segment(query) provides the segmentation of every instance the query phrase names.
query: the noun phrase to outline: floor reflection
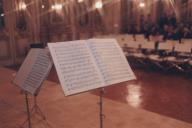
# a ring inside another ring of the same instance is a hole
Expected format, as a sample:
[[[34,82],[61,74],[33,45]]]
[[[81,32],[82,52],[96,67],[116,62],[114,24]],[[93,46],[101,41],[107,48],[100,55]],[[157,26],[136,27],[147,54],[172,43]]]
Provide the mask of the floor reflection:
[[[173,75],[154,72],[149,72],[140,70],[136,70],[134,71],[137,77],[137,80],[118,84],[106,87],[104,97],[115,101],[124,103],[129,105],[133,107],[140,108],[153,112],[173,118],[191,123],[192,123],[192,80],[188,78],[181,76],[173,74],[171,74]],[[56,71],[52,70],[48,80],[52,80],[56,82],[59,82],[57,76]],[[97,95],[99,95],[99,91],[98,90],[94,90],[90,92]]]
[[[106,92],[105,97],[112,100],[119,102],[125,103],[131,106],[136,108],[140,108],[153,112],[173,118],[187,122],[192,123],[192,80],[183,76],[181,76],[173,74],[171,74],[173,75],[154,72],[150,72],[139,70],[137,70],[133,72],[135,72],[137,77],[137,80],[124,83],[118,84],[111,86],[105,88]],[[97,91],[93,91],[93,94],[98,94]]]
[[[141,96],[141,86],[136,85],[132,84],[131,84],[127,86],[128,93],[126,98],[128,103],[129,104],[134,107],[140,107],[142,101]]]

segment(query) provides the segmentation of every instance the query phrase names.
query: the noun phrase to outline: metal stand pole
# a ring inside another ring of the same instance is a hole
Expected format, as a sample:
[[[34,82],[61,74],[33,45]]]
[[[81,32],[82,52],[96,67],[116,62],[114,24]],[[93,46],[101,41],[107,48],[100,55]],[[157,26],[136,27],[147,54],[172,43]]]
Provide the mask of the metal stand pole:
[[[31,119],[29,107],[29,103],[28,96],[27,92],[25,92],[25,98],[26,104],[27,114],[28,118],[27,116],[28,120],[28,128],[32,128],[31,123]]]
[[[104,88],[101,88],[100,93],[100,102],[99,100],[100,112],[99,116],[100,118],[100,128],[103,128],[103,119],[105,116],[103,113],[103,100]]]

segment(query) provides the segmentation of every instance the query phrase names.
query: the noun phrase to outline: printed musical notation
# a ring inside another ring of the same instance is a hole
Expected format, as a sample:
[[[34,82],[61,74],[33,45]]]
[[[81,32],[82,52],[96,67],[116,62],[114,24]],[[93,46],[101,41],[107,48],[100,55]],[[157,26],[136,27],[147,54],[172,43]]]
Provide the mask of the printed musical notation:
[[[135,76],[130,67],[121,49],[117,43],[116,40],[112,39],[93,39],[89,40],[90,43],[88,44],[91,50],[97,64],[104,79],[106,87],[108,85],[130,80],[135,79]]]
[[[135,78],[134,74],[129,66],[127,61],[116,41],[112,39],[107,40],[99,39],[92,39],[90,40],[84,40],[74,41],[55,43],[49,43],[48,46],[56,68],[59,78],[62,87],[66,96],[86,91],[93,89],[98,88],[117,83],[130,80]]]
[[[14,83],[20,87],[24,90],[34,95],[36,95],[37,94],[42,83],[48,74],[51,69],[52,65],[52,63],[51,58],[50,58],[48,49],[31,49],[25,60],[19,70],[14,81]]]
[[[84,91],[88,89],[91,89],[99,85],[99,87],[102,83],[99,72],[97,68],[89,51],[85,41],[71,41],[73,42],[58,43],[54,43],[48,44],[57,71],[59,78],[61,84],[64,90],[66,96],[67,95],[68,95]]]

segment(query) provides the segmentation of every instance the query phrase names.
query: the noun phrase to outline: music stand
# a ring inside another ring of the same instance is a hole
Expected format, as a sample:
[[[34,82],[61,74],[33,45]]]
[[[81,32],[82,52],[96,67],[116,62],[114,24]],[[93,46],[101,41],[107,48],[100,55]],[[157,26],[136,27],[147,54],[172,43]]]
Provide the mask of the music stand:
[[[126,81],[132,80],[136,78],[123,53],[116,40],[112,39],[91,39],[89,40],[84,40],[74,41],[55,43],[48,43],[49,50],[56,68],[57,73],[63,90],[64,90],[65,96],[69,96],[72,95],[91,90],[100,88],[99,107],[100,128],[103,128],[103,118],[105,117],[103,113],[103,101],[104,87]],[[81,51],[78,54],[77,51]],[[112,67],[112,63],[115,63]],[[115,53],[114,55],[114,51],[116,51]]]
[[[33,100],[34,98],[33,102],[34,102],[32,107],[30,110],[28,95],[28,94],[25,90],[25,97],[26,107],[27,113],[27,117],[21,125],[20,128],[24,128],[24,126],[27,122],[28,124],[28,128],[32,128],[32,124],[31,122],[32,116],[37,115],[44,121],[45,121],[48,127],[51,128],[52,128],[51,126],[46,119],[45,115],[44,114],[40,108],[37,102],[37,98],[38,94],[37,93],[34,95],[33,96]]]
[[[25,92],[25,98],[27,113],[27,119],[22,123],[21,127],[23,128],[23,127],[28,121],[28,127],[31,128],[32,128],[32,124],[31,120],[33,115],[37,114],[38,115],[44,120],[46,121],[49,127],[51,127],[50,126],[46,120],[46,119],[43,113],[37,103],[37,97],[43,82],[46,78],[48,75],[50,71],[52,66],[52,62],[50,58],[49,53],[47,49],[31,49],[21,66],[13,82],[15,85],[21,88],[22,92]],[[28,96],[29,93],[33,95],[34,97],[34,104],[30,110],[30,106]]]
[[[103,128],[103,120],[105,117],[105,115],[103,113],[103,98],[104,92],[104,88],[102,88],[100,89],[100,93],[99,104],[98,102],[100,113],[99,111],[100,124],[100,128]]]
[[[53,128],[51,126],[46,119],[46,117],[40,108],[37,102],[37,97],[40,91],[40,87],[33,96],[32,94],[33,98],[33,105],[30,110],[29,104],[28,95],[27,91],[25,91],[25,97],[26,105],[27,113],[27,117],[21,125],[21,128],[25,128],[23,127],[28,121],[28,128],[32,128],[32,125],[31,120],[34,115],[38,115],[42,120],[46,122],[46,124],[49,128]]]
[[[24,124],[28,122],[28,128],[32,128],[31,121],[31,116],[29,108],[30,109],[29,105],[28,94],[25,90],[25,100],[27,113],[27,118],[21,126],[25,125]],[[21,127],[21,128],[22,128],[23,127]]]

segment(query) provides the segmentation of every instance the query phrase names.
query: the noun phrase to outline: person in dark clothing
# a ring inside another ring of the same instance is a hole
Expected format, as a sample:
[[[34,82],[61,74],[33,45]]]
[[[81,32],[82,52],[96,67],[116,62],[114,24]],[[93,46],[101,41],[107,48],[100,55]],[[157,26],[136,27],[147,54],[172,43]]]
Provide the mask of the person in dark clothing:
[[[133,38],[136,42],[135,34],[136,36],[137,32],[135,25],[132,25],[130,31],[131,34],[133,34]]]
[[[165,26],[163,25],[168,25],[168,19],[166,14],[163,14],[160,18],[158,22],[159,27],[162,28]]]
[[[170,16],[168,23],[169,21],[169,25],[176,27],[177,20],[176,19],[175,15],[173,13],[171,17]]]
[[[143,29],[144,37],[149,41],[150,41],[151,29],[150,25],[146,23],[145,22]]]

